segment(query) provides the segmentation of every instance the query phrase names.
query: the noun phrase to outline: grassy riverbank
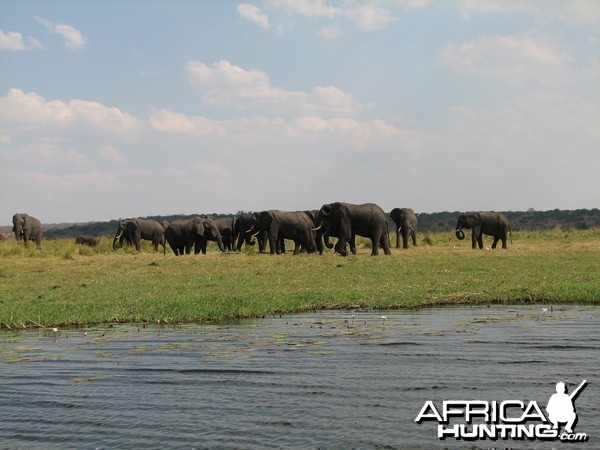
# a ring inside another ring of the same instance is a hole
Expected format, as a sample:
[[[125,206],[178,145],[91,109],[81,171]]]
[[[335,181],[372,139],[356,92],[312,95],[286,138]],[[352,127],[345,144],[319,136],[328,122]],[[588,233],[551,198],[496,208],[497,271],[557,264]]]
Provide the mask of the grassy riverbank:
[[[171,323],[221,319],[325,308],[363,308],[381,309],[449,304],[482,304],[494,302],[585,303],[600,304],[600,230],[578,231],[555,230],[550,232],[515,233],[509,250],[471,251],[469,236],[463,241],[457,241],[451,233],[420,236],[420,246],[407,250],[395,249],[392,257],[370,257],[368,248],[359,248],[359,255],[345,258],[334,255],[261,255],[249,252],[223,254],[213,249],[206,255],[179,257],[154,253],[148,245],[143,255],[129,250],[111,251],[109,238],[105,238],[98,249],[75,246],[71,240],[45,241],[41,252],[32,247],[25,249],[14,242],[0,242],[0,328],[79,325],[92,323],[158,321]]]

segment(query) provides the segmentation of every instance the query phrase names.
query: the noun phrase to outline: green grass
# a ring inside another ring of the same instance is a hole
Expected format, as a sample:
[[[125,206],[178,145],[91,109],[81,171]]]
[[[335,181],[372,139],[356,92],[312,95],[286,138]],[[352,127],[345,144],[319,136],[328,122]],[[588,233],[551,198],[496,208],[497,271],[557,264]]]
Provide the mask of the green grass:
[[[470,250],[470,235],[463,241],[456,240],[452,233],[420,235],[420,246],[407,250],[393,249],[393,256],[370,257],[367,242],[359,240],[359,255],[344,258],[329,253],[324,255],[261,255],[253,251],[221,254],[213,246],[206,255],[176,257],[172,254],[155,253],[148,242],[144,244],[144,255],[130,249],[112,251],[110,237],[104,237],[97,248],[81,247],[66,239],[44,242],[42,251],[9,242],[0,242],[0,326],[4,328],[67,326],[109,322],[161,322],[176,323],[223,319],[328,308],[363,308],[380,309],[442,305],[537,302],[544,303],[600,303],[600,230],[574,231],[555,230],[548,232],[513,233],[514,244],[507,250]]]

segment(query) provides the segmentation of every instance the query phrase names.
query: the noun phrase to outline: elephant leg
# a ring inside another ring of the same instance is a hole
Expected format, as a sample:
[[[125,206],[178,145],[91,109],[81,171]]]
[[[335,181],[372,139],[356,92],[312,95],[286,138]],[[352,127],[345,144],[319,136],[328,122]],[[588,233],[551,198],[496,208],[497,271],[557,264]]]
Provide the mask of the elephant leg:
[[[350,237],[349,244],[350,250],[352,254],[356,255],[357,250],[356,249],[356,242],[355,244],[356,238],[354,234],[352,234],[351,239]]]
[[[278,254],[285,254],[286,252],[285,243],[285,239],[281,236],[279,236],[277,244],[279,252],[281,252]]]
[[[402,232],[403,248],[404,249],[408,249],[409,247],[409,232],[408,228],[403,228]]]
[[[268,237],[270,252],[272,254],[280,254],[280,250],[278,246],[278,236],[276,236],[274,231],[272,231],[268,233]]]
[[[472,249],[476,249],[477,247],[479,237],[478,236],[475,230],[472,231],[472,237],[471,235],[472,241]]]
[[[411,234],[414,247],[415,246],[417,246],[417,243],[416,232],[414,229]]]
[[[371,239],[372,243],[372,247],[371,256],[377,256],[379,253],[379,246],[380,242],[379,242],[375,239]]]
[[[496,248],[497,244],[500,239],[498,236],[494,236],[494,238],[491,248],[494,249]]]
[[[384,254],[389,256],[390,254],[391,256],[391,251],[389,243],[389,237],[386,233],[382,233],[380,240],[380,243],[384,251]],[[406,247],[404,248],[408,248],[407,239],[406,242]]]
[[[371,256],[377,256],[379,253],[379,245],[382,244],[382,240],[381,236],[371,236],[371,240],[372,246]]]
[[[136,250],[136,251],[141,252],[141,232],[142,231],[138,232],[134,235],[134,243]]]
[[[316,239],[316,248],[320,256],[321,254],[322,256],[324,249],[324,245],[322,236],[318,236]]]
[[[400,228],[397,228],[396,231],[396,248],[400,248],[400,240],[399,242],[400,236]]]
[[[339,238],[337,242],[334,247],[336,252],[338,252],[341,256],[345,256],[344,257],[348,255],[348,253],[345,247],[346,247],[346,239],[344,238]]]
[[[483,233],[480,232],[477,237],[477,241],[479,248],[479,249],[483,249],[484,245],[483,244]]]

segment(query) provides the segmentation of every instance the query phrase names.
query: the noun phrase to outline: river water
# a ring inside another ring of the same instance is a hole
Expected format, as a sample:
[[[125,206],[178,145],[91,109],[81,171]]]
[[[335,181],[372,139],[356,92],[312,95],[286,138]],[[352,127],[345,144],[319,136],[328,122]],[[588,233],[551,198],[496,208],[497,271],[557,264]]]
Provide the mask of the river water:
[[[128,324],[72,330],[43,330],[0,333],[0,448],[205,448],[326,447],[403,448],[486,447],[558,448],[562,442],[520,439],[468,441],[437,437],[437,422],[429,419],[416,424],[415,419],[428,399],[441,409],[443,400],[521,400],[526,404],[534,399],[543,411],[558,381],[565,381],[570,392],[586,378],[587,384],[574,401],[579,419],[575,431],[587,434],[586,448],[600,448],[600,396],[598,386],[600,367],[600,308],[591,306],[547,306],[530,305],[410,310],[389,312],[329,311],[218,324],[200,324],[177,326]]]

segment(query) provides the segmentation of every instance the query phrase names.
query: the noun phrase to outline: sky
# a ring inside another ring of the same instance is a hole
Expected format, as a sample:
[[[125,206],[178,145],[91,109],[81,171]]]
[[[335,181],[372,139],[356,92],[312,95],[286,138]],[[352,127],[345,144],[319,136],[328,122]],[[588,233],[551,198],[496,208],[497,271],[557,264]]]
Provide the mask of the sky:
[[[387,212],[396,207],[411,207],[417,212],[488,210],[507,211],[600,208],[600,2],[593,0],[481,1],[386,0],[372,2],[285,0],[238,2],[225,0],[113,1],[0,0],[0,225],[11,224],[13,213],[26,212],[45,223],[97,221],[154,215],[225,213],[271,209],[295,210],[316,209],[329,202],[377,203]]]

